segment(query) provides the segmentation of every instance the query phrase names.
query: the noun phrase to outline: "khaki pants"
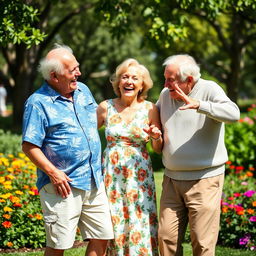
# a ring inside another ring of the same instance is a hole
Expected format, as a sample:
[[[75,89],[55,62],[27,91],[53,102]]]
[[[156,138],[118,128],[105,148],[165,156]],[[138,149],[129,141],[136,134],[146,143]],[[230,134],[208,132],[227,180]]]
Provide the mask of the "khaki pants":
[[[162,256],[179,256],[183,255],[183,251],[182,244],[188,222],[189,223],[192,246],[194,256],[215,256],[215,248],[218,236],[220,216],[220,202],[222,193],[224,178],[224,174],[217,176],[198,180],[184,181],[174,180],[166,176],[164,176],[162,193],[160,203],[159,237],[159,242],[160,252]]]

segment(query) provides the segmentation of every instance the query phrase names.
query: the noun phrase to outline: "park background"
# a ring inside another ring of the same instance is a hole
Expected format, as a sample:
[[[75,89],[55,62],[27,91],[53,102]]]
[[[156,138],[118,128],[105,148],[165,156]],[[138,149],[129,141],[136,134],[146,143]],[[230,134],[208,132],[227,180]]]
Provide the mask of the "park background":
[[[143,1],[135,0],[43,0],[0,0],[0,65],[0,82],[4,84],[8,92],[8,117],[0,117],[0,248],[12,250],[24,247],[35,248],[44,246],[44,232],[37,191],[35,187],[35,168],[21,152],[21,127],[24,101],[42,84],[42,79],[37,70],[39,60],[56,42],[70,46],[78,60],[82,74],[79,80],[87,84],[98,102],[115,96],[108,78],[125,58],[136,58],[149,69],[155,86],[150,90],[148,99],[155,103],[164,83],[162,64],[165,58],[173,54],[182,53],[192,54],[200,65],[203,78],[214,80],[225,90],[229,97],[239,105],[241,112],[241,118],[238,123],[226,125],[226,143],[229,154],[229,160],[226,165],[226,178],[222,203],[221,229],[218,242],[221,248],[217,255],[226,255],[225,248],[236,248],[232,255],[254,255],[256,248],[256,223],[255,164],[256,139],[255,135],[256,109],[256,92],[255,88],[256,78],[256,59],[254,55],[256,48],[256,2],[252,0],[171,0],[147,0]],[[159,199],[161,189],[162,169],[161,156],[154,153],[148,144],[154,168]],[[104,130],[100,130],[104,148]],[[188,235],[185,242],[189,243]]]

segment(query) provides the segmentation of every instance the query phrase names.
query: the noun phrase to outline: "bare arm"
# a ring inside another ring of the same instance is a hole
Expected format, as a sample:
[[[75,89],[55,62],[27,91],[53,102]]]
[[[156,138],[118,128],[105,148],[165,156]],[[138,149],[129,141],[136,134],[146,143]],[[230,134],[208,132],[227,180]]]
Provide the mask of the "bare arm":
[[[22,150],[36,166],[43,171],[48,175],[54,187],[56,194],[58,194],[64,198],[65,198],[69,195],[71,191],[70,186],[68,182],[72,180],[62,171],[56,168],[46,157],[39,147],[35,145],[25,141],[22,145]]]
[[[144,131],[148,133],[151,138],[152,148],[153,146],[154,151],[160,154],[162,151],[163,145],[163,141],[161,129],[161,125],[159,111],[156,105],[152,104],[153,107],[152,108],[149,112],[149,119],[150,123],[148,129],[144,129]]]
[[[102,102],[98,105],[97,112],[97,117],[98,129],[102,127],[105,123],[106,118],[107,114],[107,103],[108,102],[104,101]]]

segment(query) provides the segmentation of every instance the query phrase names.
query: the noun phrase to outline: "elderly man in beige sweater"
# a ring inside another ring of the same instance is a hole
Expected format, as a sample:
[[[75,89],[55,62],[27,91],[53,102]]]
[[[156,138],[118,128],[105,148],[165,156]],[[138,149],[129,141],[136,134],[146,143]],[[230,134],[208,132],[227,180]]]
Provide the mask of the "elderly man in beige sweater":
[[[224,142],[224,123],[235,122],[240,118],[240,111],[236,104],[229,99],[221,87],[213,81],[205,80],[200,78],[200,69],[193,57],[186,55],[175,55],[166,59],[164,63],[165,88],[161,92],[157,105],[160,110],[161,120],[164,133],[163,163],[165,167],[162,192],[160,204],[159,243],[161,256],[183,255],[182,243],[188,222],[189,225],[194,256],[214,256],[219,229],[220,209],[220,203],[223,186],[225,167],[225,163],[228,159],[227,152]]]

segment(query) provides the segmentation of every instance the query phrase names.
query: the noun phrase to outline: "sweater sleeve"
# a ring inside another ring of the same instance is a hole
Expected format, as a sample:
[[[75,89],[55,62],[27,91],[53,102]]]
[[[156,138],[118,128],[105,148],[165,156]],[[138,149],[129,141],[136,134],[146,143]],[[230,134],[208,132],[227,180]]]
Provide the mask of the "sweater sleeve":
[[[208,117],[220,122],[230,123],[239,120],[240,116],[240,111],[237,105],[228,98],[224,91],[220,86],[215,83],[211,83],[207,90],[206,95],[207,93],[207,97],[203,97],[203,99],[199,99],[200,105],[197,112],[207,115]]]

